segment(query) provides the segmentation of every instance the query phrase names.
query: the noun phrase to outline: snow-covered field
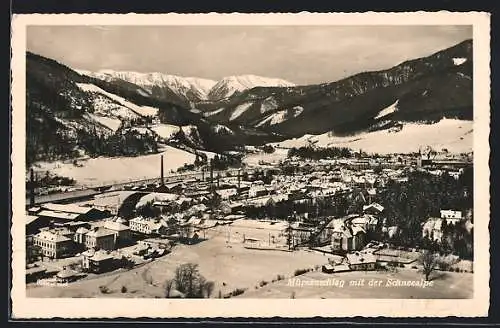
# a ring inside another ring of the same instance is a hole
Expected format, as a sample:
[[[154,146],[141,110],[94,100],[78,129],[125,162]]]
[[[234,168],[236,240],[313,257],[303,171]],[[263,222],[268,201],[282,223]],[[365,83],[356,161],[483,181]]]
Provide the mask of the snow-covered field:
[[[249,154],[243,158],[243,162],[247,165],[252,166],[256,166],[260,165],[259,162],[262,162],[271,164],[276,164],[283,160],[287,157],[288,151],[285,149],[277,149],[272,153],[268,154],[263,152],[261,153]]]
[[[312,144],[321,147],[348,147],[357,150],[361,149],[366,152],[370,152],[383,154],[392,153],[402,153],[417,152],[421,146],[430,146],[437,150],[441,150],[445,147],[449,152],[458,153],[473,151],[473,122],[469,121],[450,119],[443,119],[436,124],[427,124],[405,123],[400,131],[394,131],[390,129],[358,134],[354,136],[344,137],[331,136],[329,133],[318,135],[306,135],[302,137],[271,144],[271,145],[286,148],[306,146]]]
[[[151,127],[151,131],[152,130],[162,138],[166,139],[170,139],[169,138],[180,130],[180,127],[175,125],[165,124],[158,124],[156,125]]]
[[[108,128],[114,132],[117,131],[121,124],[121,120],[104,116],[96,115],[88,113],[87,115],[95,121],[104,126]]]
[[[219,291],[223,295],[239,288],[245,288],[249,291],[254,290],[262,280],[270,283],[278,275],[291,276],[298,269],[310,268],[327,263],[328,258],[322,254],[316,252],[301,250],[290,252],[280,251],[247,249],[243,243],[243,237],[257,238],[267,245],[274,240],[281,245],[285,243],[285,237],[279,236],[281,232],[278,228],[265,223],[248,226],[242,224],[240,219],[230,226],[220,226],[209,229],[200,235],[209,239],[193,245],[178,245],[174,247],[171,253],[146,264],[128,271],[118,271],[113,273],[100,275],[93,279],[82,280],[63,286],[40,286],[32,283],[27,289],[27,297],[67,297],[147,298],[164,297],[165,290],[164,285],[167,280],[172,278],[178,266],[185,263],[194,263],[199,265],[199,271],[206,279],[215,283],[214,290],[211,297],[218,297]],[[107,286],[110,292],[106,294],[101,293],[99,287],[103,285]],[[127,287],[125,292],[121,291],[123,286]]]
[[[210,151],[198,150],[199,153],[202,153],[206,155],[208,160],[213,159],[217,153],[211,152]]]
[[[94,186],[143,179],[159,177],[160,173],[160,155],[164,154],[164,164],[165,172],[176,169],[182,166],[186,163],[193,163],[195,159],[195,155],[179,149],[168,146],[166,146],[164,151],[158,154],[146,155],[134,157],[122,157],[116,158],[100,157],[84,161],[82,167],[75,166],[71,163],[63,163],[60,161],[48,163],[49,162],[41,162],[37,163],[42,171],[49,171],[54,174],[75,179],[78,185],[89,186]]]

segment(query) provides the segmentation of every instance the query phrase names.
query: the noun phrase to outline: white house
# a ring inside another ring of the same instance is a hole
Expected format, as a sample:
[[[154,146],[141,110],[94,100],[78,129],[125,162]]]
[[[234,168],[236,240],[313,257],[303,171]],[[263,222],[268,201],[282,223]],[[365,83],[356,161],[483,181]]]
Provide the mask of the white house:
[[[461,211],[449,210],[441,210],[440,213],[442,219],[448,219],[457,220],[461,220],[462,218],[462,213]]]
[[[239,193],[238,192],[236,188],[229,188],[227,189],[221,189],[216,191],[216,193],[222,198],[220,199],[226,200],[230,199],[230,198],[235,196]]]
[[[163,234],[167,228],[167,224],[162,220],[151,219],[149,218],[137,217],[129,221],[130,230],[148,235],[153,234]]]

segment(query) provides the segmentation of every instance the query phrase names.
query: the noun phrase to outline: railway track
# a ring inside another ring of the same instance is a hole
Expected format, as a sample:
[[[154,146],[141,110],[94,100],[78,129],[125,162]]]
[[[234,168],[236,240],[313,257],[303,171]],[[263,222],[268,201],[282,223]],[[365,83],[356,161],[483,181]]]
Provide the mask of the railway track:
[[[161,179],[160,177],[129,181],[113,182],[107,184],[103,184],[90,186],[84,186],[83,189],[55,193],[43,195],[35,195],[35,201],[34,205],[39,205],[44,203],[57,202],[63,203],[67,201],[90,198],[96,195],[101,194],[107,191],[116,190],[123,190],[126,188],[131,188],[160,183]],[[171,175],[164,176],[164,182],[169,183],[178,182],[193,179],[205,179],[210,176],[210,172],[200,172],[195,172]],[[238,171],[250,173],[250,174],[257,170],[249,167],[244,169],[233,169],[213,172],[214,178],[218,176],[225,177],[229,174],[233,176],[237,175]],[[29,195],[26,195],[26,206],[30,206],[30,199]]]

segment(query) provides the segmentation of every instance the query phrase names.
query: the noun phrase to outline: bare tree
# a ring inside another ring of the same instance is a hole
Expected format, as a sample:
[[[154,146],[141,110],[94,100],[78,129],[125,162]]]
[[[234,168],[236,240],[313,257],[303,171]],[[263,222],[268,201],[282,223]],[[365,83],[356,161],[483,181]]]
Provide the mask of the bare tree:
[[[436,255],[430,251],[424,251],[424,252],[421,256],[420,261],[423,267],[423,273],[425,276],[425,280],[428,281],[429,279],[430,274],[434,271],[438,262],[438,260]]]
[[[214,283],[205,279],[199,272],[197,264],[189,263],[180,265],[176,270],[170,288],[175,285],[175,289],[184,294],[188,298],[202,298],[206,296],[210,297],[214,287]],[[166,284],[169,284],[168,280]]]

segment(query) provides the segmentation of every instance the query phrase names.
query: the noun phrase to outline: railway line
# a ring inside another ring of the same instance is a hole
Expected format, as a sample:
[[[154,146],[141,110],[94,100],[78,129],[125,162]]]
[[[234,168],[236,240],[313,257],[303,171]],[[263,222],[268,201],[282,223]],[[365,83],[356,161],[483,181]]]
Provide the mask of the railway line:
[[[35,200],[33,205],[38,205],[53,202],[64,203],[84,199],[88,199],[96,195],[109,191],[131,189],[138,188],[150,185],[158,184],[162,181],[160,177],[128,181],[124,181],[103,185],[85,186],[81,189],[54,193],[43,195],[35,195]],[[171,183],[184,181],[193,179],[200,180],[205,179],[210,176],[209,172],[194,172],[179,174],[168,175],[163,178],[164,183]],[[235,176],[240,172],[245,172],[251,174],[257,170],[253,168],[247,168],[243,169],[232,169],[212,172],[215,179],[217,176],[224,177],[228,175]],[[26,196],[26,206],[30,206],[30,198],[28,193]]]

